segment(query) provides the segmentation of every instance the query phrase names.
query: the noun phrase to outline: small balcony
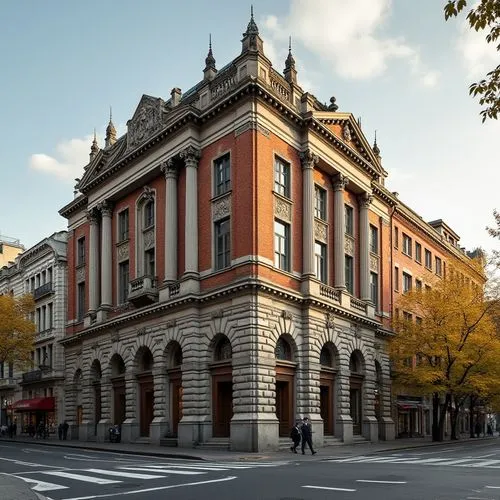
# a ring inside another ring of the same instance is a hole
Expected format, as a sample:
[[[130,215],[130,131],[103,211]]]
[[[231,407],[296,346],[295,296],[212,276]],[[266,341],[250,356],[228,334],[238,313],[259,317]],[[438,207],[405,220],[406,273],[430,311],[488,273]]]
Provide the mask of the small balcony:
[[[53,293],[52,282],[48,282],[34,289],[33,294],[35,300],[37,300],[43,297],[52,293]]]
[[[9,377],[5,378],[0,378],[0,388],[3,389],[13,389],[17,386],[16,381],[13,377]]]
[[[137,307],[142,307],[158,301],[158,297],[157,278],[150,276],[142,276],[144,277],[137,278],[129,282],[129,286],[128,301]]]

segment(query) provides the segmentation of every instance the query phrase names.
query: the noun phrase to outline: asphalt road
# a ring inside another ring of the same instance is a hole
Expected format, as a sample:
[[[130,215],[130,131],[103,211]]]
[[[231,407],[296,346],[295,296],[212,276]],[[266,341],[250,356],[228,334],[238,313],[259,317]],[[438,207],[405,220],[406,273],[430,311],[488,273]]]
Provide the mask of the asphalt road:
[[[329,455],[337,450],[321,450],[315,457],[290,454],[290,460],[272,461],[217,462],[182,460],[36,445],[5,443],[0,444],[0,473],[12,475],[27,481],[33,489],[53,500],[88,500],[104,498],[195,500],[201,498],[211,500],[405,500],[500,500],[500,439],[496,439],[384,453],[346,455],[339,446],[338,456]],[[1,500],[18,500],[4,498],[0,489]]]

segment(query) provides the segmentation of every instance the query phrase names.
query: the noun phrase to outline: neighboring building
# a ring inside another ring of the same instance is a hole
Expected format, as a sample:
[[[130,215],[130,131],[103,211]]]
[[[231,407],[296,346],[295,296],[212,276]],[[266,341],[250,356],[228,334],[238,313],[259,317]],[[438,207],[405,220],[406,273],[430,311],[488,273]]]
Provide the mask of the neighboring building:
[[[459,236],[446,224],[441,219],[427,223],[417,214],[398,199],[392,218],[392,291],[395,314],[408,314],[414,321],[419,320],[410,311],[397,311],[398,296],[412,289],[428,287],[437,278],[444,277],[450,267],[460,267],[461,271],[469,274],[465,278],[483,286],[485,278],[471,263],[471,258],[477,255],[467,253],[459,245]],[[394,401],[394,418],[396,426],[396,437],[420,437],[432,434],[432,405],[430,397],[414,396],[408,388],[408,394],[397,394]],[[460,432],[469,432],[468,410],[464,410],[458,423]]]
[[[64,348],[59,342],[64,336],[67,304],[67,263],[66,259],[67,239],[67,231],[59,231],[44,239],[34,246],[17,256],[14,263],[0,270],[0,293],[12,293],[17,297],[29,293],[33,294],[35,301],[35,310],[32,318],[36,326],[36,335],[34,349],[32,353],[32,366],[23,372],[13,367],[0,367],[0,387],[3,399],[8,399],[10,403],[5,405],[5,418],[16,419],[18,426],[18,433],[25,432],[29,423],[37,424],[42,421],[54,430],[63,417],[64,391]],[[9,389],[8,397],[3,391]]]
[[[15,257],[19,254],[24,251],[24,246],[21,244],[19,239],[15,239],[10,237],[0,235],[0,269],[5,266],[14,261]]]

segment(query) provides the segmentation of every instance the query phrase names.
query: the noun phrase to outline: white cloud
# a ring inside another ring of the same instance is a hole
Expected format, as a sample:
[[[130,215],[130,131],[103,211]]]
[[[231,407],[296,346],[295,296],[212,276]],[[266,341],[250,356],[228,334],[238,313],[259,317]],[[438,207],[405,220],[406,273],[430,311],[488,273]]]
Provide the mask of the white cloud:
[[[466,69],[468,77],[472,78],[483,77],[489,71],[498,65],[498,53],[495,43],[487,43],[485,39],[488,31],[483,30],[478,32],[471,28],[465,18],[460,27],[460,33],[457,45],[458,51],[462,54],[464,65]]]
[[[398,59],[408,61],[412,72],[426,86],[434,86],[437,82],[438,73],[428,71],[421,62],[418,49],[409,45],[403,37],[384,37],[381,32],[391,13],[392,0],[318,0],[313,2],[309,0],[292,0],[289,13],[282,23],[274,16],[268,16],[264,25],[274,38],[284,40],[290,33],[309,50],[317,55],[328,64],[335,73],[347,79],[369,79],[383,74],[391,60]]]

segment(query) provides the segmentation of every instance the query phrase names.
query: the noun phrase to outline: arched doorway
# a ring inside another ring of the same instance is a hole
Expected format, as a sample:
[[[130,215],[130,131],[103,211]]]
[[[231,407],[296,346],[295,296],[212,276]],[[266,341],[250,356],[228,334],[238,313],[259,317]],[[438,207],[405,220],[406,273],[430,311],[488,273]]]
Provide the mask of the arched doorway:
[[[293,360],[293,353],[291,345],[285,337],[281,336],[278,340],[275,348],[276,366],[276,414],[279,424],[279,437],[289,436],[294,423],[294,388],[295,364]]]
[[[320,376],[320,414],[323,421],[325,436],[334,436],[334,423],[335,417],[334,413],[335,403],[335,380],[337,368],[337,351],[333,343],[329,342],[323,346],[320,355],[320,363],[321,367]]]
[[[149,437],[150,433],[150,425],[153,419],[154,397],[154,384],[152,371],[154,362],[152,352],[146,347],[142,347],[137,354],[137,379],[139,387],[139,406],[140,412],[139,416],[140,420],[140,437]]]
[[[93,361],[90,372],[90,377],[92,388],[94,407],[94,435],[97,436],[97,427],[102,415],[101,387],[101,382],[102,372],[100,363],[97,359]]]
[[[173,341],[168,344],[166,352],[167,362],[167,373],[169,378],[170,408],[170,435],[177,438],[178,429],[178,425],[183,415],[182,398],[183,394],[182,381],[182,374],[181,367],[183,360],[182,349],[179,343],[175,341]]]
[[[118,354],[114,354],[111,359],[110,363],[111,367],[111,379],[113,394],[113,409],[112,420],[114,425],[121,425],[124,421],[126,417],[126,396],[125,373],[126,370],[123,358]]]
[[[212,407],[213,429],[213,437],[230,437],[230,424],[233,414],[233,406],[232,367],[232,348],[229,340],[226,336],[220,335],[215,340],[213,362],[211,367],[212,375]]]
[[[375,416],[377,420],[378,424],[378,435],[379,439],[383,439],[383,428],[381,420],[383,414],[382,399],[383,386],[382,388],[382,369],[380,363],[377,361],[375,361],[375,376],[376,374],[375,383],[375,395],[374,404]]]
[[[354,435],[362,435],[362,414],[363,410],[362,403],[362,398],[364,375],[364,362],[362,354],[359,350],[355,350],[351,355],[349,364],[350,374],[350,414],[352,421]]]

